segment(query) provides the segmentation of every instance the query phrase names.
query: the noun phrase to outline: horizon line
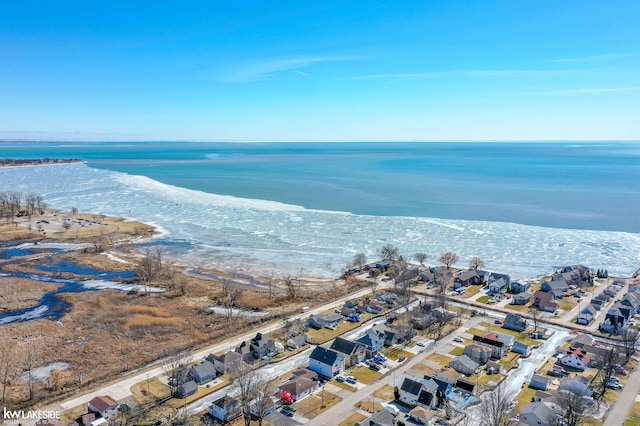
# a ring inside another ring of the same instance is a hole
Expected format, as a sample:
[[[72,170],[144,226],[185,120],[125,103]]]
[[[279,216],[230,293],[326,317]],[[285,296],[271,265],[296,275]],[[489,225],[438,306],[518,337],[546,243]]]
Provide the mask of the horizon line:
[[[599,142],[640,142],[640,139],[370,139],[334,139],[330,140],[314,139],[267,139],[263,140],[245,139],[227,139],[223,140],[207,139],[51,139],[9,138],[0,138],[0,143],[15,142],[54,142],[58,143],[63,142],[73,143],[88,142],[104,142],[108,143],[131,142],[145,143],[164,142],[219,143],[387,143],[391,142],[410,143],[435,143],[442,142],[446,143],[469,142],[523,143],[532,142],[584,142],[588,143]]]

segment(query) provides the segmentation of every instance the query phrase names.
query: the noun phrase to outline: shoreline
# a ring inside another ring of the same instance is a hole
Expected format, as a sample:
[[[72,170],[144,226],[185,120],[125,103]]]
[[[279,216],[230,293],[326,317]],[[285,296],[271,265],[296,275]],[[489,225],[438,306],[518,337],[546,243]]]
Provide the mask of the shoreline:
[[[0,158],[0,167],[4,167],[8,168],[15,167],[19,167],[47,165],[58,165],[80,163],[86,163],[86,161],[81,159],[47,159],[49,160],[41,159],[22,159],[4,158]]]

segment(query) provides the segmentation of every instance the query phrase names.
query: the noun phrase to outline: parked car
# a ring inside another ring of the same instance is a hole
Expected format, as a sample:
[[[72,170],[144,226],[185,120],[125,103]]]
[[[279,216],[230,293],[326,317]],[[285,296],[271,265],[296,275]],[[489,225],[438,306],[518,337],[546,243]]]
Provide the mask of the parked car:
[[[369,364],[369,368],[374,371],[378,371],[382,368],[374,363],[373,362],[370,366]]]
[[[346,379],[346,381],[347,383],[355,385],[357,382],[358,381],[354,378],[356,377],[351,376]]]
[[[500,320],[496,319],[494,322],[494,324],[497,324],[500,325],[504,323]]]
[[[406,359],[406,357],[402,356],[404,357],[400,357],[398,360],[399,363],[401,363],[405,361]]]
[[[454,342],[458,342],[459,343],[463,342],[463,338],[462,340],[460,337],[456,337],[452,340],[454,340]]]
[[[294,412],[296,412],[296,408],[290,405],[284,405],[283,407],[282,405],[282,410]]]
[[[293,415],[295,414],[291,411],[285,410],[281,410],[281,413],[286,416],[291,417],[295,416]]]
[[[416,345],[420,347],[425,347],[425,344],[421,342],[417,342]]]
[[[341,383],[342,382],[343,382],[347,379],[343,376],[341,375],[337,375],[339,376],[336,376],[336,381]]]
[[[622,387],[619,382],[612,381],[608,381],[606,384],[606,387],[610,389],[621,390],[622,388]]]
[[[615,374],[618,374],[624,376],[628,376],[628,370],[627,370],[623,368],[621,369],[616,369],[614,370]]]

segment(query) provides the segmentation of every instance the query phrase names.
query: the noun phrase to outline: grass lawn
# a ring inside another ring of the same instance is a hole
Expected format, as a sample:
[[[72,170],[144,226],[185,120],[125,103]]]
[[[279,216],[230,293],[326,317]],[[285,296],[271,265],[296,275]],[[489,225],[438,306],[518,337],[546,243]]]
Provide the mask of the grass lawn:
[[[401,357],[404,357],[408,359],[412,358],[415,355],[412,353],[404,350],[400,347],[392,347],[388,348],[384,348],[381,353],[386,356],[388,359],[393,360],[397,360]]]
[[[60,420],[65,424],[69,423],[73,421],[84,414],[88,412],[88,407],[86,403],[77,406],[64,411],[60,415]]]
[[[505,371],[509,371],[511,368],[515,368],[517,366],[516,361],[519,357],[520,355],[516,353],[508,353],[504,358],[499,361],[503,366],[505,370]]]
[[[371,384],[375,380],[381,376],[382,374],[371,369],[367,367],[356,367],[351,369],[351,373],[350,374],[354,376],[359,382],[366,384]]]
[[[640,402],[634,402],[634,403],[625,421],[624,426],[633,426],[640,425]]]
[[[484,295],[486,296],[481,296],[476,299],[477,302],[479,303],[483,303],[487,304],[488,302],[492,297],[493,296]]]
[[[482,286],[476,285],[472,285],[470,286],[465,288],[465,294],[463,298],[467,299],[475,295],[480,291],[481,287]]]
[[[170,388],[166,385],[156,378],[151,378],[135,384],[130,388],[137,403],[143,405],[147,403],[154,402],[158,399],[168,398],[170,395]]]
[[[386,401],[391,401],[395,400],[394,390],[392,386],[388,385],[384,385],[384,386],[374,392],[374,396],[378,398],[382,399]]]
[[[426,375],[433,376],[435,372],[435,369],[427,365],[420,363],[421,364],[417,364],[414,366],[408,371],[412,371],[420,374],[421,375]]]
[[[442,354],[437,353],[433,353],[427,357],[427,359],[436,363],[442,367],[446,367],[453,358]]]
[[[361,322],[342,321],[336,330],[325,328],[318,330],[312,328],[311,327],[307,333],[309,337],[308,343],[315,344],[322,344],[362,325],[362,323],[372,318],[374,316],[369,313],[363,313],[361,316]]]
[[[360,413],[355,412],[346,419],[339,423],[339,426],[353,426],[356,424],[361,422],[367,418],[367,417]]]
[[[504,307],[510,310],[512,310],[520,312],[527,312],[529,309],[530,308],[526,305],[518,305],[508,304]]]
[[[449,352],[450,355],[459,356],[464,354],[464,348],[462,347],[456,347]]]
[[[518,404],[518,411],[522,409],[525,405],[531,402],[537,390],[533,388],[527,386],[522,389],[518,394],[515,399]]]
[[[342,389],[354,392],[358,389],[357,388],[345,382],[338,382],[334,380],[334,381],[331,382],[331,384]]]
[[[487,334],[488,331],[485,329],[473,328],[471,328],[467,330],[466,333],[473,335],[483,336]]]
[[[310,419],[315,417],[321,413],[327,410],[338,403],[343,399],[338,396],[329,392],[321,390],[295,403],[294,405],[297,410],[298,414]]]
[[[554,301],[558,304],[559,308],[565,311],[569,311],[573,309],[577,304],[578,303],[573,300],[577,300],[576,298],[572,297],[567,297],[569,298],[558,299]]]
[[[185,399],[181,398],[172,398],[168,400],[166,404],[171,407],[176,408],[180,408],[184,406],[189,404],[194,401],[212,393],[220,389],[229,385],[228,376],[221,376],[218,378],[222,380],[222,382],[214,386],[210,386],[209,388],[199,386],[198,391],[194,394],[190,396]]]
[[[373,413],[384,410],[380,403],[374,402],[370,400],[372,399],[368,399],[366,400],[360,401],[360,402],[356,404],[359,408],[367,412],[372,413]]]

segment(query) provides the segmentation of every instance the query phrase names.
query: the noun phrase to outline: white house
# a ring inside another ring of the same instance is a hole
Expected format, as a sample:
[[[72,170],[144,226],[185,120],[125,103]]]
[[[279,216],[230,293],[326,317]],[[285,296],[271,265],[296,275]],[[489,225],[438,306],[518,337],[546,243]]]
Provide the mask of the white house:
[[[590,357],[583,349],[577,348],[570,351],[562,357],[560,359],[560,363],[565,366],[567,366],[583,371],[585,370],[591,361]]]
[[[344,356],[332,350],[317,345],[311,354],[309,360],[309,369],[326,378],[332,378],[344,370],[345,364]]]
[[[224,422],[228,422],[238,417],[242,414],[242,409],[239,402],[233,398],[232,398],[227,395],[225,395],[212,403],[208,411],[211,415],[220,420]]]
[[[97,396],[88,402],[88,407],[89,411],[100,414],[104,418],[108,421],[115,421],[117,416],[117,412],[118,404],[110,398],[106,396]]]

